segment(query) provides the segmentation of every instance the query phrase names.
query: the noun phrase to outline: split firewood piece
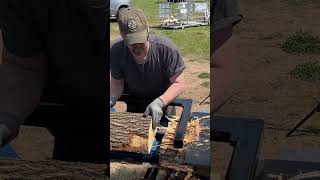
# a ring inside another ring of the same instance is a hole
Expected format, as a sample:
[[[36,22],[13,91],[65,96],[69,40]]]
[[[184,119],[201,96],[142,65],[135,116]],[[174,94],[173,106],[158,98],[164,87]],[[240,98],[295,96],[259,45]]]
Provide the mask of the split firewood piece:
[[[111,151],[115,151],[132,152],[136,153],[149,154],[151,150],[153,142],[154,142],[155,138],[156,131],[152,129],[152,123],[151,116],[143,117],[142,113],[118,112],[110,112],[110,147]]]
[[[188,149],[187,148],[192,146],[187,146],[190,144],[200,142],[200,134],[202,131],[206,131],[210,130],[206,128],[206,129],[200,126],[200,120],[204,118],[208,118],[209,117],[204,117],[202,118],[197,118],[190,121],[188,123],[184,138],[184,147],[180,149],[175,148],[174,145],[174,141],[176,130],[178,126],[179,122],[179,121],[178,117],[176,120],[170,122],[165,135],[160,146],[159,156],[160,160],[160,165],[162,166],[166,166],[169,164],[172,166],[180,166],[184,165],[185,156]]]

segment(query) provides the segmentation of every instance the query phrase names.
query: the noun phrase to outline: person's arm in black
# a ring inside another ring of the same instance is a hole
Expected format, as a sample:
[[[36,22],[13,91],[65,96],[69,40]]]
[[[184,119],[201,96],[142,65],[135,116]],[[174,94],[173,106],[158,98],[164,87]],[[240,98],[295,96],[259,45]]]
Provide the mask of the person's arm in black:
[[[223,29],[219,32],[213,34],[220,38],[215,41],[214,39],[215,47],[212,48],[217,48],[211,56],[211,61],[210,65],[211,73],[211,81],[212,83],[211,88],[211,92],[212,98],[210,106],[210,112],[214,112],[218,110],[232,95],[234,90],[236,81],[236,77],[238,77],[238,69],[235,44],[236,44],[236,38],[232,34],[232,27],[230,26]]]
[[[8,143],[17,136],[20,126],[25,118],[31,114],[34,108],[40,100],[46,77],[47,66],[46,63],[46,57],[43,52],[43,44],[32,25],[31,15],[24,14],[26,2],[4,0],[0,2],[0,24],[1,34],[3,41],[2,58],[0,66],[0,147]]]
[[[236,24],[240,22],[242,17],[239,12],[239,8],[237,0],[215,0],[212,2],[211,33],[211,59],[210,63],[211,77],[211,99],[210,112],[213,113],[217,111],[232,95],[236,86],[236,79],[238,76],[238,70],[236,50],[236,39],[233,33],[233,28]]]

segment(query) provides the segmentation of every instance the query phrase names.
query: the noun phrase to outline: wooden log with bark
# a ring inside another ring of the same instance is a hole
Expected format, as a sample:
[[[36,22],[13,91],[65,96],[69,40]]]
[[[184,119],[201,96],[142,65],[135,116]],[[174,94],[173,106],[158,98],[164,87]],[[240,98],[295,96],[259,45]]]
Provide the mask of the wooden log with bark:
[[[106,164],[97,164],[74,162],[67,162],[50,160],[44,161],[33,161],[19,160],[4,158],[0,158],[0,180],[14,179],[33,180],[42,180],[46,179],[51,180],[56,179],[71,180],[75,179],[80,180],[103,180],[110,179],[106,175]]]
[[[110,112],[110,150],[113,151],[132,152],[136,153],[149,154],[151,150],[155,137],[156,132],[152,128],[152,123],[151,116],[143,117],[142,113],[118,112]]]

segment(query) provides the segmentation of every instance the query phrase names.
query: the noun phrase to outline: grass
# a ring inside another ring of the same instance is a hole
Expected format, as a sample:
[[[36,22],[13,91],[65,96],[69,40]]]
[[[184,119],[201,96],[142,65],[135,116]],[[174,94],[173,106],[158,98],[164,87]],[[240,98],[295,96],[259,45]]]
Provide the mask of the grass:
[[[302,6],[311,4],[315,4],[320,5],[319,0],[287,0],[290,5],[298,6]]]
[[[320,82],[320,65],[318,61],[314,61],[316,62],[310,62],[304,63],[295,67],[289,74],[295,78],[310,82]]]
[[[154,25],[157,21],[158,11],[159,7],[158,6],[158,1],[156,0],[133,0],[132,2],[132,6],[135,7],[137,7],[143,10],[144,14],[146,17],[150,26]]]
[[[118,25],[116,22],[112,22],[111,24],[110,22],[110,40],[111,42],[116,39],[116,38],[120,36]]]
[[[159,34],[167,37],[171,39],[175,43],[179,50],[182,56],[196,60],[205,60],[207,63],[210,59],[210,26],[206,26],[202,27],[196,27],[177,30],[169,30],[154,28],[150,28],[150,34]],[[131,2],[133,2],[133,6],[142,9],[144,13],[148,20],[148,22],[151,27],[157,25],[158,17],[157,19],[158,13],[157,15],[158,9],[158,0],[152,0],[149,1],[145,0],[135,0]],[[118,23],[112,22],[110,26],[110,39],[111,41],[115,39],[119,36],[119,32],[117,24]]]
[[[196,27],[177,30],[169,30],[151,29],[151,33],[153,33],[163,35],[168,37],[169,38],[176,44],[182,55],[188,57],[198,59],[204,59],[208,61],[209,61],[210,57],[210,27],[205,26],[203,27]]]
[[[210,87],[210,82],[209,81],[205,81],[201,83],[201,86],[208,88]]]
[[[320,40],[318,36],[315,36],[313,35],[309,32],[305,32],[301,30],[300,30],[295,33],[289,36],[286,40],[281,46],[282,49],[287,52],[292,53],[296,53],[300,54],[305,53],[320,53]]]
[[[202,72],[197,76],[201,79],[205,79],[210,78],[210,74],[207,72]]]

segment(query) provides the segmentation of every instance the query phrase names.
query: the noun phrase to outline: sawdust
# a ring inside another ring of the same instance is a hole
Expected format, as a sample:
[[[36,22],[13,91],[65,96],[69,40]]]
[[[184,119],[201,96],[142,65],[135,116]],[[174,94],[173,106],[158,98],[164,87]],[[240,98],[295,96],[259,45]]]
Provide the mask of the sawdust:
[[[185,147],[180,149],[175,148],[174,145],[175,132],[179,124],[179,118],[175,117],[176,118],[170,118],[171,122],[170,121],[169,126],[160,146],[160,167],[158,168],[165,170],[173,170],[186,173],[187,175],[185,179],[189,179],[192,175],[193,171],[193,167],[186,165],[183,164],[186,151]],[[205,117],[197,118],[197,117],[193,119],[188,122],[186,132],[184,138],[184,146],[185,146],[192,143],[201,141],[200,140],[200,132],[209,130],[208,128],[204,128],[200,126],[200,123],[202,119],[210,118],[207,116]]]
[[[205,128],[200,126],[200,121],[203,119],[211,118],[208,116],[204,116],[206,117],[197,118],[199,117],[194,118],[193,120],[189,121],[187,128],[187,130],[184,139],[184,144],[191,144],[189,143],[200,141],[200,132],[204,131],[208,131],[209,129],[210,128]]]
[[[202,119],[211,118],[208,116],[207,116],[199,118],[197,117],[188,122],[186,132],[184,138],[184,144],[186,145],[191,143],[194,142],[200,141],[200,135],[199,135],[201,131],[208,131],[209,129],[210,128],[205,128],[200,126],[200,122]],[[170,118],[171,122],[168,127],[167,130],[166,134],[162,141],[162,144],[165,145],[173,145],[173,141],[175,136],[175,132],[178,126],[179,122],[177,117],[173,117],[175,118]]]

